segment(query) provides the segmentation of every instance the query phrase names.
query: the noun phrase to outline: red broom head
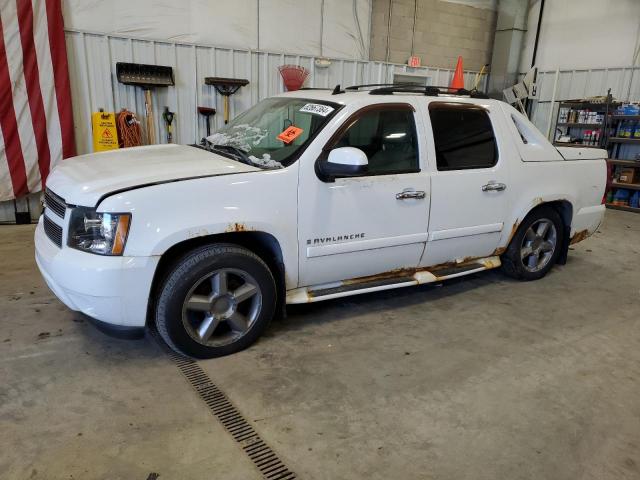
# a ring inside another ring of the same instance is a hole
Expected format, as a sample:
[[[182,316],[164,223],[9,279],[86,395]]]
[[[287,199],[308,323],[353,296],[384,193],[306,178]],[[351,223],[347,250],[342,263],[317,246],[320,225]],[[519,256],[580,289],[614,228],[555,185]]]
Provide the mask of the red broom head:
[[[305,81],[309,74],[308,70],[301,66],[295,65],[282,65],[278,67],[278,68],[281,75],[283,79],[284,84],[287,91],[294,91],[300,89]]]

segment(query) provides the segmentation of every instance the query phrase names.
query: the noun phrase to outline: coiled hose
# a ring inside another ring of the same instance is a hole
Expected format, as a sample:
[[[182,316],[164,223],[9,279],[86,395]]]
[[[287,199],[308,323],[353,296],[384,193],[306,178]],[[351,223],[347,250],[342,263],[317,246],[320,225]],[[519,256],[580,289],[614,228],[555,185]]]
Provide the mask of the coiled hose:
[[[142,138],[140,124],[134,112],[123,109],[117,114],[116,125],[118,135],[120,148],[124,148],[138,146],[142,145]]]

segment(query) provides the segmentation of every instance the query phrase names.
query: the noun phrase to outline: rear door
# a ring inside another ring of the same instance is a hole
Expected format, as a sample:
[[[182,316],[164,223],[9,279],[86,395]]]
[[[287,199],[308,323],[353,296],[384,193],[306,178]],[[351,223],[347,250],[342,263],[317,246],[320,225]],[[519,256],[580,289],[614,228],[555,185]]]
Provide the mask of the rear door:
[[[497,247],[503,230],[507,203],[506,192],[509,186],[508,164],[501,155],[501,149],[495,131],[500,111],[491,112],[491,106],[451,101],[429,103],[429,119],[433,133],[433,143],[431,147],[431,207],[428,240],[420,266],[429,266],[452,261],[461,261],[471,257],[482,257],[491,255]]]

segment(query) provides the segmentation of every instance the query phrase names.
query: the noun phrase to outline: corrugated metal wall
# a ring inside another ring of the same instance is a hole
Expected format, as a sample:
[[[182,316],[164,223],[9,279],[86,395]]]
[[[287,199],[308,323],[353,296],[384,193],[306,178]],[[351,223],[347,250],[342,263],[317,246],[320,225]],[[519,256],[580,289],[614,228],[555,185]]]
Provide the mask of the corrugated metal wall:
[[[175,87],[159,88],[153,93],[157,140],[165,141],[165,132],[160,113],[167,106],[175,112],[174,143],[191,143],[199,141],[205,134],[204,119],[197,115],[197,106],[215,107],[218,111],[211,128],[222,125],[222,99],[211,86],[204,85],[204,78],[209,76],[247,78],[250,83],[230,98],[230,117],[234,116],[263,99],[285,91],[277,67],[284,64],[302,65],[312,73],[305,86],[333,88],[337,83],[346,86],[355,84],[392,82],[394,73],[430,76],[432,85],[448,85],[453,71],[446,69],[420,68],[410,69],[406,66],[376,62],[352,60],[333,60],[329,68],[316,68],[314,61],[317,57],[235,49],[211,46],[155,41],[67,30],[66,36],[70,70],[77,146],[80,153],[91,152],[91,135],[90,114],[100,108],[110,111],[118,111],[123,107],[135,112],[142,121],[144,113],[143,91],[139,88],[118,83],[115,74],[116,61],[166,65],[174,67]],[[472,86],[476,72],[466,72],[465,79],[468,86]]]
[[[606,95],[608,89],[611,88],[611,94],[619,101],[640,101],[640,67],[620,67],[614,68],[571,70],[559,70],[558,74],[555,98],[555,102],[577,99],[594,96]],[[539,99],[533,104],[531,120],[545,135],[549,126],[549,116],[551,112],[551,139],[553,135],[558,106],[556,102],[552,105],[553,90],[556,77],[556,70],[539,72],[537,81],[539,88]]]

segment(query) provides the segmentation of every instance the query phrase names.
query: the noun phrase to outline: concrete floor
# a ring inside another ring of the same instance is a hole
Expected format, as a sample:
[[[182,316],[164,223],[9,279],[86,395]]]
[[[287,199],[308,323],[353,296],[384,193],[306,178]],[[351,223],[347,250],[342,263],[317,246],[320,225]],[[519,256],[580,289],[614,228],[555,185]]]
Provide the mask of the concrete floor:
[[[582,479],[640,479],[640,215],[610,210],[600,233],[573,248],[569,262],[539,282],[521,283],[506,279],[498,272],[487,272],[444,284],[377,293],[290,309],[288,318],[273,323],[267,335],[251,349],[226,358],[199,362],[291,469],[302,479]],[[212,416],[153,340],[123,341],[104,336],[53,298],[37,273],[32,254],[32,226],[0,226],[0,433],[0,476],[4,479],[146,479],[151,472],[160,473],[160,479],[258,479],[258,471]]]

